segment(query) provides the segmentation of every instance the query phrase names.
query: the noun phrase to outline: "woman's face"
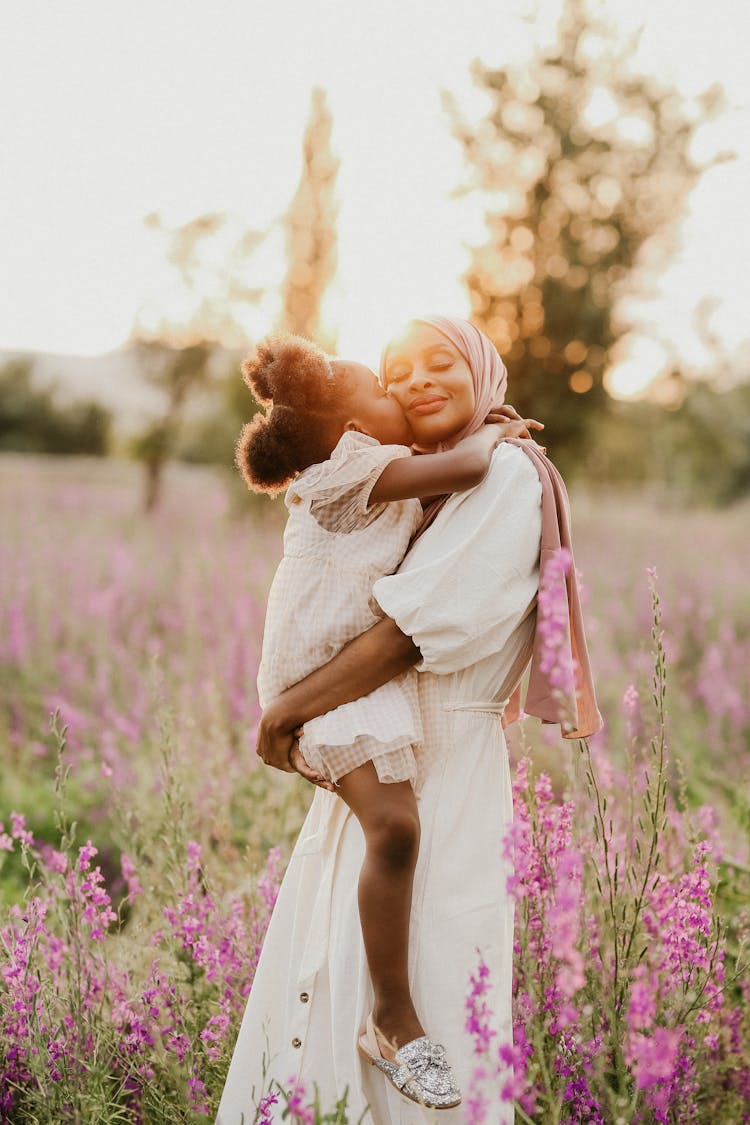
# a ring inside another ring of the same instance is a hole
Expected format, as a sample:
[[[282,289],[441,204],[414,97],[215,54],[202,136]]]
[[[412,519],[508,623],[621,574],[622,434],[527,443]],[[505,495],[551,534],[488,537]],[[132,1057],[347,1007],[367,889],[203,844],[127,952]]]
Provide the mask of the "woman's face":
[[[384,375],[384,384],[387,391],[404,410],[416,442],[421,445],[430,445],[450,439],[468,424],[474,414],[475,398],[473,378],[468,363],[446,337],[429,325],[414,323],[390,344]]]

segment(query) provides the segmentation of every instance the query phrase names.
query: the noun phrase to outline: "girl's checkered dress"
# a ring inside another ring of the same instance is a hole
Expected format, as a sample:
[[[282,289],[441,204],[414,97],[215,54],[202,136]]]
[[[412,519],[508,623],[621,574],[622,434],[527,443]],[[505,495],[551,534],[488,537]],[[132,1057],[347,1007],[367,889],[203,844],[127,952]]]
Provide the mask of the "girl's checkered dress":
[[[406,446],[383,446],[358,432],[346,432],[327,461],[306,469],[288,489],[285,501],[290,514],[284,537],[284,556],[276,574],[269,595],[258,687],[262,707],[287,688],[332,659],[348,642],[373,625],[382,615],[371,595],[375,580],[396,570],[423,515],[417,499],[369,505],[370,492],[385,467],[396,458],[411,456]],[[305,760],[326,778],[334,781],[371,759],[382,782],[417,781],[416,755],[422,740],[415,671],[410,671],[362,698],[306,723],[300,745]]]

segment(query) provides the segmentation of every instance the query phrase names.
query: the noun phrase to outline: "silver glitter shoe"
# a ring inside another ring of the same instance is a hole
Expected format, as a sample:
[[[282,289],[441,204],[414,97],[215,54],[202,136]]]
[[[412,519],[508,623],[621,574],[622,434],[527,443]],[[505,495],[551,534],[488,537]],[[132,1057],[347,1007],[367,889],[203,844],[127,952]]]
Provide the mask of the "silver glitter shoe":
[[[461,1092],[446,1060],[444,1048],[424,1035],[395,1050],[395,1061],[383,1058],[378,1040],[378,1033],[370,1013],[367,1019],[366,1030],[358,1042],[358,1049],[365,1061],[377,1067],[400,1093],[410,1100],[426,1107],[436,1109],[453,1108],[461,1103]],[[380,1033],[384,1042],[388,1043],[387,1039]]]

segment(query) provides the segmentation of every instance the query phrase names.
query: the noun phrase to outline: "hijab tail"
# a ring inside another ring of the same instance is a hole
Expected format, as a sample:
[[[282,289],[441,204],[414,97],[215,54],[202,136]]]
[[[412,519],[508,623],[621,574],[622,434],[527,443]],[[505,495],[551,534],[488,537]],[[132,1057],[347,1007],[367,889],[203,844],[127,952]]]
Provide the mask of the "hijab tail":
[[[505,440],[522,448],[535,465],[542,485],[542,528],[540,562],[540,587],[544,581],[549,566],[563,547],[570,553],[570,565],[565,575],[557,569],[549,575],[559,583],[558,593],[567,606],[566,642],[562,649],[568,657],[568,668],[575,689],[565,691],[553,685],[544,667],[544,637],[537,625],[534,637],[529,680],[524,707],[525,712],[535,716],[547,723],[560,723],[563,737],[573,739],[588,737],[601,729],[602,721],[597,705],[587,648],[577,579],[572,554],[569,501],[563,480],[556,468],[533,441],[519,439]],[[515,690],[505,711],[504,721],[506,725],[520,716],[520,687]]]

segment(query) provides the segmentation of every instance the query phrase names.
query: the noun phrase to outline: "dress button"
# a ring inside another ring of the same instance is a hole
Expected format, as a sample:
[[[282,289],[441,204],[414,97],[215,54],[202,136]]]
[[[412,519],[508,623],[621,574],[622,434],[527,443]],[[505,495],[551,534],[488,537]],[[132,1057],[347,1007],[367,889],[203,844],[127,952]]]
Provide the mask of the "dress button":
[[[298,1037],[292,1038],[292,1046],[297,1049],[301,1047],[302,1043],[301,1039]]]
[[[306,992],[302,992],[299,997],[300,1001],[303,1003],[307,1003],[309,1000],[309,994]]]

